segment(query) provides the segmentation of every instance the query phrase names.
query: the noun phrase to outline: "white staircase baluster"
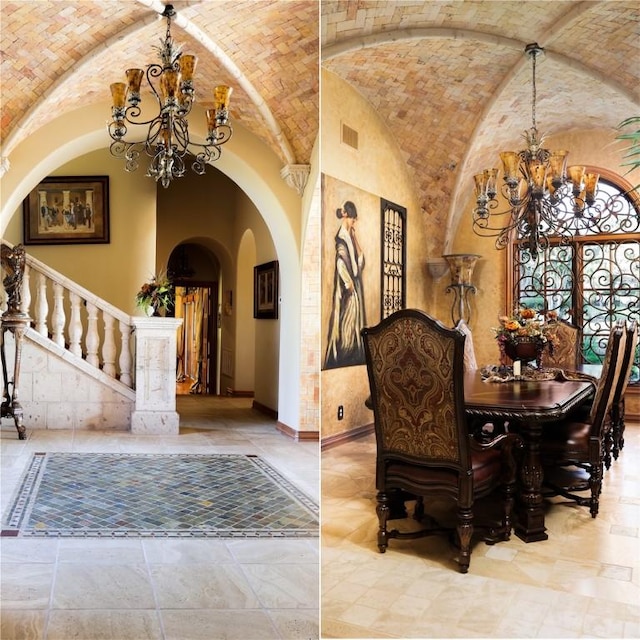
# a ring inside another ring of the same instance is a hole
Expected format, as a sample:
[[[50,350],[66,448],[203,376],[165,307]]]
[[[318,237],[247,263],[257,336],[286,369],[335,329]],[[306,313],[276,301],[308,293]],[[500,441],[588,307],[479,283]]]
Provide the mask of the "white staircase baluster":
[[[85,338],[86,354],[86,361],[97,368],[99,368],[98,348],[99,344],[98,327],[98,309],[94,304],[87,302],[88,323],[86,339]]]
[[[54,298],[54,303],[52,315],[52,339],[58,346],[65,347],[65,342],[64,336],[65,316],[63,302],[64,290],[63,285],[55,281],[53,286]]]
[[[82,357],[82,353],[81,340],[82,336],[81,309],[82,298],[77,294],[72,292],[70,294],[71,310],[71,314],[68,331],[69,333],[69,350],[76,356]]]
[[[36,304],[35,316],[36,324],[36,331],[43,336],[48,337],[47,317],[48,313],[47,286],[47,278],[45,274],[40,271],[37,275]]]
[[[120,375],[120,381],[127,386],[132,387],[132,359],[130,349],[130,341],[129,339],[131,328],[127,323],[120,321],[119,325],[121,340],[121,350],[119,359]]]
[[[114,331],[115,325],[113,316],[103,311],[104,331],[104,340],[102,350],[103,372],[112,377],[116,376],[115,360],[116,354],[116,348],[114,336]]]

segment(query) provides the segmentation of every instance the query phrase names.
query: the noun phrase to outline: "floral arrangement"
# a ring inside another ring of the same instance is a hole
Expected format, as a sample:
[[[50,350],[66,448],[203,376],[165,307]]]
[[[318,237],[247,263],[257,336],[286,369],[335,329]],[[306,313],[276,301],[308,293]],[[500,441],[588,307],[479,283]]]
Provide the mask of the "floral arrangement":
[[[153,276],[150,282],[143,284],[135,299],[137,306],[143,310],[148,315],[152,315],[162,309],[167,310],[172,308],[174,301],[174,289],[172,284],[164,272],[156,276]]]
[[[556,311],[548,311],[545,317],[534,309],[521,307],[510,316],[503,316],[499,318],[500,326],[493,329],[498,343],[502,351],[508,345],[514,345],[524,340],[538,343],[541,349],[548,347],[551,353],[553,349],[553,332],[551,327],[548,323],[557,319]]]

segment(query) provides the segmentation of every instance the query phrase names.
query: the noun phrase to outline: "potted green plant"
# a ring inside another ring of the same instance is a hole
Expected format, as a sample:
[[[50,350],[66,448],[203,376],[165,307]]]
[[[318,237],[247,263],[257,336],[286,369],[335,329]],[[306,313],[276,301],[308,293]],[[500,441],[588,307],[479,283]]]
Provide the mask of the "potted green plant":
[[[633,129],[620,133],[616,139],[629,141],[629,145],[625,151],[624,159],[627,160],[621,164],[629,167],[629,172],[640,167],[640,116],[634,116],[624,120],[618,125],[618,129],[622,130],[629,127]]]
[[[149,282],[143,284],[135,299],[137,305],[147,316],[162,315],[161,312],[165,313],[173,308],[174,302],[174,289],[173,285],[165,273],[158,274],[160,275],[153,276]]]

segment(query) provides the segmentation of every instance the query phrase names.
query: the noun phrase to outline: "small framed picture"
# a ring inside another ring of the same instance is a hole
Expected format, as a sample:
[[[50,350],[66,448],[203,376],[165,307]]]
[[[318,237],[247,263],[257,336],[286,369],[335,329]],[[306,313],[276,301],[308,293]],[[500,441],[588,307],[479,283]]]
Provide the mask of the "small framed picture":
[[[47,177],[33,189],[23,203],[24,225],[24,245],[30,245],[105,243],[109,243],[109,176],[67,176],[65,177]]]
[[[278,261],[272,261],[267,263],[254,267],[254,318],[261,319],[277,319],[278,315]]]

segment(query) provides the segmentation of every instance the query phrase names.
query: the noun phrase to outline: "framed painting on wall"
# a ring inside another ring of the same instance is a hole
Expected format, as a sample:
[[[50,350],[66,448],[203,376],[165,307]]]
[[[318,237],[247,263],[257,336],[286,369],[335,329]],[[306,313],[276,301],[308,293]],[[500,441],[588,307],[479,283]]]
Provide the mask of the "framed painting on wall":
[[[360,332],[363,327],[377,323],[380,317],[380,198],[355,186],[322,173],[322,232],[321,245],[322,265],[321,269],[322,349],[322,370],[334,369],[365,364],[364,347]]]
[[[261,319],[277,319],[278,315],[278,263],[276,260],[254,267],[254,318]]]
[[[46,178],[34,188],[23,202],[24,245],[31,245],[109,243],[109,176],[58,176]]]

